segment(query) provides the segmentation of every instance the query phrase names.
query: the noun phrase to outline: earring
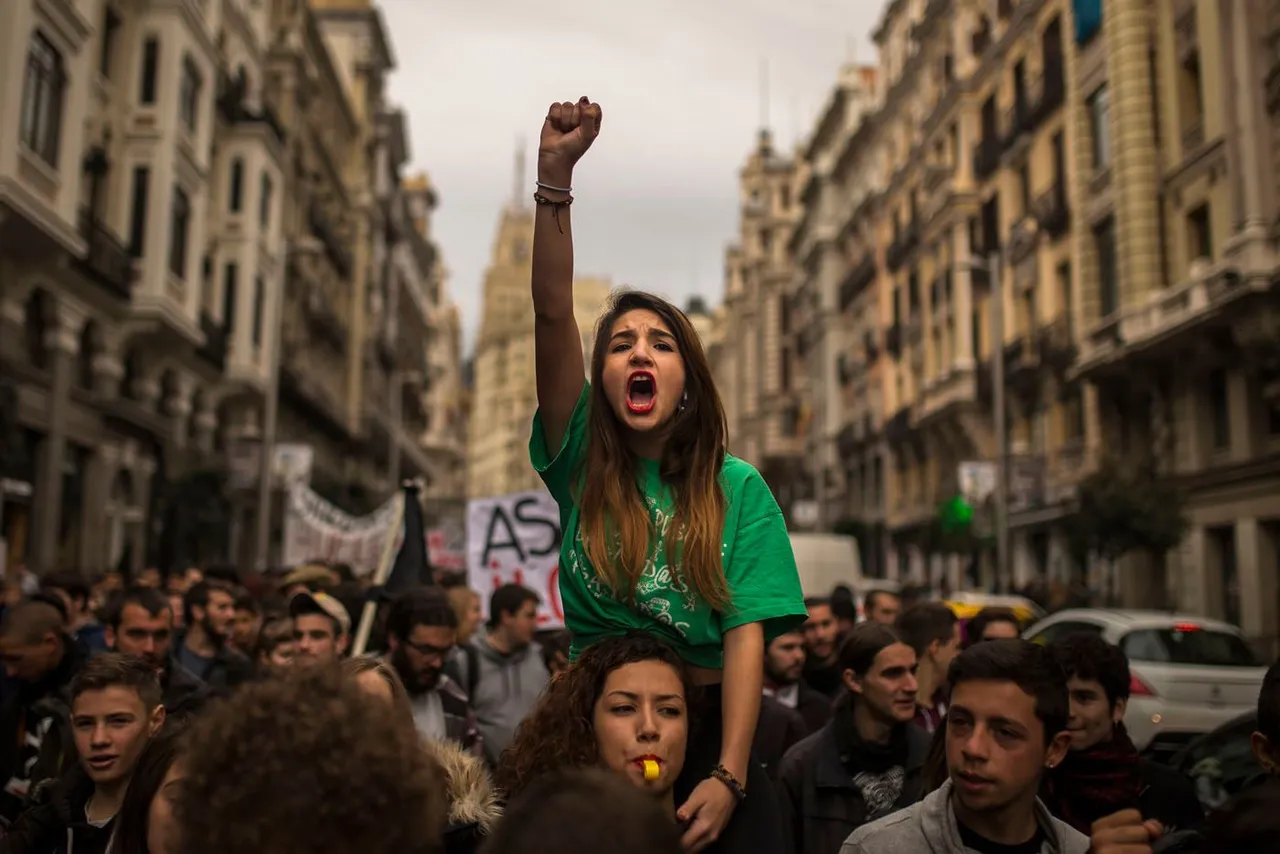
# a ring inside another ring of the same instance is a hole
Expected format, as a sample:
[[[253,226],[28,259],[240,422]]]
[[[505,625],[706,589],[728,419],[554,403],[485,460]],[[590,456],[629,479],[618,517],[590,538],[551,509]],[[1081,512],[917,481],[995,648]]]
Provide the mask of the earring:
[[[683,411],[686,407],[687,403],[687,389],[682,393],[682,397],[679,406],[679,411]]]

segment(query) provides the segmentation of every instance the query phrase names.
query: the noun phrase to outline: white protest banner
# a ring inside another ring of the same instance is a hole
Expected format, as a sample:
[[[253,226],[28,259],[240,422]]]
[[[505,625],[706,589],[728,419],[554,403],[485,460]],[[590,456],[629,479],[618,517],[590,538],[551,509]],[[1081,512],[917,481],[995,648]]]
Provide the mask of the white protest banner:
[[[535,491],[469,501],[467,511],[467,562],[469,586],[480,594],[482,610],[487,619],[489,599],[493,591],[503,584],[515,582],[531,589],[539,595],[538,625],[539,629],[560,627],[565,624],[558,588],[558,560],[561,538],[558,506],[547,492]]]
[[[371,514],[363,517],[351,516],[324,499],[302,482],[295,482],[290,488],[285,500],[281,563],[287,566],[295,566],[314,561],[348,564],[357,575],[365,575],[375,570],[387,540],[398,518],[398,508],[403,494],[398,493]],[[403,537],[403,530],[395,532],[397,549]]]

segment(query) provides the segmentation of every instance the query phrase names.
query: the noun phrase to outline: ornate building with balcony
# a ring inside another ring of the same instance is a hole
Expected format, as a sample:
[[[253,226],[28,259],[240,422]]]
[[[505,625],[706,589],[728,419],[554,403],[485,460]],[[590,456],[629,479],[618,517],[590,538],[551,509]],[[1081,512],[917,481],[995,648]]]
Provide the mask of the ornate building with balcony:
[[[22,1],[2,5],[0,27],[7,42],[0,109],[17,132],[0,140],[0,268],[2,318],[0,370],[14,389],[3,499],[3,532],[10,564],[27,562],[39,572],[62,567],[133,570],[192,556],[174,537],[172,511],[178,490],[212,464],[221,442],[218,413],[228,379],[262,390],[264,342],[255,340],[252,298],[229,307],[220,281],[226,264],[239,259],[248,284],[261,278],[264,291],[279,279],[279,243],[272,229],[257,229],[259,215],[272,224],[278,217],[278,201],[259,201],[259,187],[281,182],[282,131],[259,98],[268,9],[244,0],[221,0],[196,6],[102,2],[51,4]],[[228,203],[231,160],[241,163],[240,203],[254,214],[255,240],[235,236]]]
[[[825,369],[839,392],[822,394],[830,440],[826,477],[837,485],[821,514],[826,527],[848,518],[861,536],[880,541],[878,525],[883,524],[887,575],[955,587],[995,581],[994,562],[973,538],[960,542],[939,529],[938,509],[958,492],[960,463],[993,459],[995,450],[989,364],[994,351],[1017,367],[1017,391],[1010,387],[1009,424],[1017,459],[1052,454],[1061,440],[1068,336],[1070,232],[1067,134],[1063,131],[1069,11],[1064,0],[981,3],[964,0],[893,0],[873,33],[879,52],[877,107],[837,143],[828,139],[829,111],[814,131],[813,146],[831,146],[830,182],[838,202],[832,251],[815,256],[808,223],[820,221],[822,198],[811,178],[805,196],[804,233],[792,241],[801,283],[823,275],[817,260],[826,258],[840,340],[832,340]],[[991,293],[1001,293],[1006,321],[1002,345],[992,346]],[[997,252],[1010,255],[995,289],[987,272],[988,258]],[[1042,504],[1038,494],[1028,498],[1027,511]]]
[[[332,50],[319,16],[308,4],[274,4],[273,39],[270,51],[267,89],[291,135],[282,225],[289,248],[281,313],[278,442],[308,445],[313,452],[312,488],[336,504],[356,513],[372,508],[384,498],[385,474],[369,470],[370,463],[361,461],[366,447],[359,394],[363,384],[364,332],[368,255],[365,247],[372,196],[372,129],[349,67],[337,61],[347,55]],[[370,67],[382,71],[390,66],[389,51],[370,51]]]
[[[843,152],[853,149],[865,116],[876,108],[876,67],[846,64],[801,155],[798,170],[802,212],[786,248],[794,263],[795,276],[789,290],[790,344],[800,387],[812,410],[804,448],[819,527],[846,526],[852,520],[873,525],[880,521],[880,502],[872,495],[863,495],[862,466],[877,467],[878,451],[849,436],[846,422],[861,417],[875,407],[867,385],[867,360],[849,353],[862,338],[861,316],[864,299],[853,312],[852,305],[868,292],[874,306],[875,292],[867,287],[874,280],[875,257],[849,257],[858,248],[841,227],[866,196],[868,187],[846,185]],[[857,317],[843,316],[847,308]],[[876,571],[864,563],[864,572]]]
[[[1075,120],[1074,181],[1079,357],[1070,374],[1087,381],[1089,422],[1099,445],[1155,474],[1156,482],[1183,496],[1189,529],[1181,545],[1162,559],[1129,554],[1116,573],[1120,596],[1127,602],[1161,602],[1237,622],[1251,638],[1274,649],[1280,637],[1280,341],[1280,262],[1275,245],[1280,233],[1280,98],[1280,9],[1273,3],[1178,1],[1150,5],[1139,1],[1077,2],[1076,54],[1069,96],[1083,105]]]
[[[738,178],[741,196],[738,240],[725,251],[724,336],[720,352],[718,388],[728,417],[729,451],[758,467],[789,520],[798,501],[810,500],[812,482],[803,475],[802,456],[810,415],[800,391],[800,379],[790,341],[789,292],[794,270],[786,248],[801,211],[796,194],[796,160],[775,150],[770,131],[763,129]]]

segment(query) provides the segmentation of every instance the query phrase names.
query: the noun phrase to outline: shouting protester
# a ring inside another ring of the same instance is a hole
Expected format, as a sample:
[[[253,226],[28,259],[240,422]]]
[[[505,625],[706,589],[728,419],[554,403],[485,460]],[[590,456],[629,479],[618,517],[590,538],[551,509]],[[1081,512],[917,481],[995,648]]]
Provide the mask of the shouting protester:
[[[573,304],[572,171],[601,131],[601,108],[586,98],[551,105],[540,135],[532,272],[538,408],[530,441],[531,460],[560,508],[562,531],[559,584],[566,624],[573,636],[575,654],[601,639],[635,630],[653,633],[672,644],[690,666],[708,710],[703,729],[692,742],[677,793],[679,819],[690,822],[683,842],[693,852],[717,843],[775,849],[781,842],[780,819],[767,774],[750,753],[762,698],[762,659],[766,642],[804,619],[799,578],[783,515],[763,478],[752,466],[727,454],[725,414],[697,331],[681,310],[653,294],[631,291],[619,294],[599,321],[588,371]]]

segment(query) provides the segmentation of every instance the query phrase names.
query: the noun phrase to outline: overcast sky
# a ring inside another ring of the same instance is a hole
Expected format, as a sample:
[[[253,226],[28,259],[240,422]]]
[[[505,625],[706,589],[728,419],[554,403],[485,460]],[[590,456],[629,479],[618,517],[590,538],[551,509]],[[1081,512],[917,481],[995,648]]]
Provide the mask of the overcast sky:
[[[658,291],[682,303],[699,293],[713,305],[721,295],[723,249],[736,233],[737,171],[753,145],[763,117],[762,78],[768,77],[769,122],[779,143],[789,145],[806,133],[832,89],[840,64],[852,54],[862,63],[875,59],[868,36],[885,3],[876,0],[381,0],[398,63],[390,85],[392,98],[409,113],[413,168],[429,171],[442,197],[433,228],[451,273],[450,292],[463,310],[468,352],[479,322],[480,290],[501,206],[512,196],[517,138],[525,138],[528,168],[524,197],[532,195],[537,134],[549,102],[587,95],[603,105],[602,134],[575,173],[575,230],[579,274],[607,275],[620,284]]]

